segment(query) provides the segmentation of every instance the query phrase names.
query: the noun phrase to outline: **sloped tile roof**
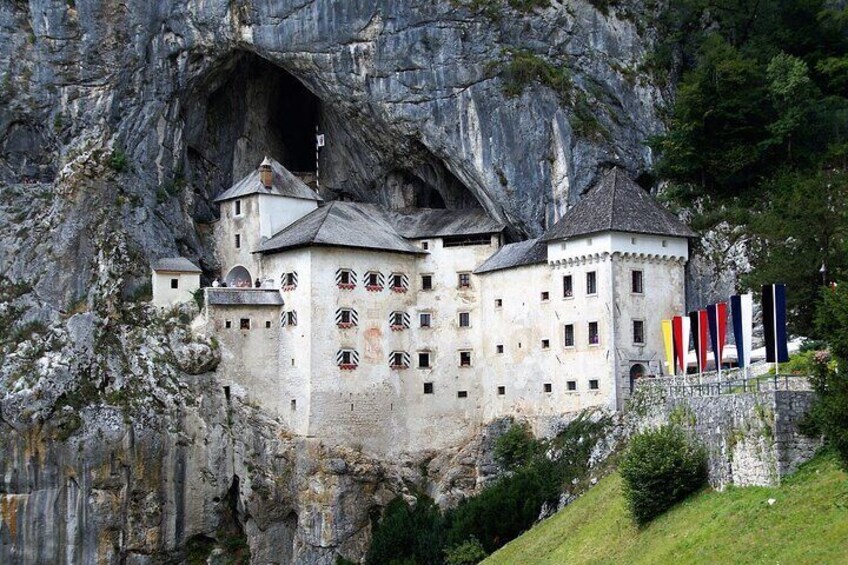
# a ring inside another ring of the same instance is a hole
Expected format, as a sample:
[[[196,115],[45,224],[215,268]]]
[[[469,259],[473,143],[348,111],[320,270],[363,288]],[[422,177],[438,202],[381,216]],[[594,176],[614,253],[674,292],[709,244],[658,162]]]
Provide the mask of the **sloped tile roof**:
[[[483,274],[506,269],[522,266],[547,263],[547,243],[538,238],[529,240],[505,245],[499,249],[474,271],[475,274]]]
[[[288,249],[313,245],[361,248],[395,252],[421,254],[426,252],[408,242],[398,233],[382,211],[370,204],[335,201],[318,208],[295,222],[261,244],[257,251],[264,253],[278,252]]]
[[[488,234],[501,232],[505,228],[504,224],[493,219],[483,209],[454,210],[436,209],[418,209],[395,212],[388,212],[387,216],[401,236],[410,239],[417,239],[431,237],[435,237]]]
[[[272,181],[272,187],[269,189],[264,186],[260,179],[260,173],[258,169],[254,169],[251,173],[239,181],[230,188],[215,198],[215,202],[221,202],[253,194],[266,194],[318,201],[322,200],[320,196],[297,177],[275,160],[266,157],[264,163],[270,163],[273,172]]]
[[[203,271],[189,260],[183,257],[176,257],[174,258],[164,258],[154,261],[151,266],[154,271],[180,272],[187,273],[200,273]]]
[[[556,240],[607,231],[616,231],[680,237],[695,237],[696,233],[687,226],[638,185],[621,168],[615,167],[604,175],[600,182],[543,235],[543,240]]]

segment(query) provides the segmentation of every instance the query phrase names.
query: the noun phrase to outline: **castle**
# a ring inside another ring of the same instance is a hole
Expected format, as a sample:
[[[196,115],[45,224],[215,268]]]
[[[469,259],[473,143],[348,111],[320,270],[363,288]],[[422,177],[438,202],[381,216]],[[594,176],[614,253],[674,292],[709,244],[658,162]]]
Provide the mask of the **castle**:
[[[259,168],[219,196],[220,218],[214,226],[215,248],[225,274],[222,286],[205,288],[204,331],[215,336],[222,349],[221,371],[252,400],[278,416],[294,434],[353,445],[384,454],[456,445],[493,419],[511,415],[530,421],[538,433],[547,433],[563,416],[596,405],[620,410],[639,376],[662,373],[663,346],[660,321],[684,309],[684,269],[693,232],[616,167],[605,174],[597,185],[539,239],[505,244],[504,225],[481,210],[424,209],[389,211],[370,204],[337,201],[325,203],[311,188],[277,162],[266,158]]]

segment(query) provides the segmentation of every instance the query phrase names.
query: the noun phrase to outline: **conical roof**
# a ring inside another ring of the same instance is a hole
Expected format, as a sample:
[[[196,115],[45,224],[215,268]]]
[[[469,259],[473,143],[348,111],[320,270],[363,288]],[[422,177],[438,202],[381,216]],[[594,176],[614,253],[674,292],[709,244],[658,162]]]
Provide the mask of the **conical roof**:
[[[604,174],[600,182],[543,235],[543,240],[553,240],[569,238],[607,231],[614,231],[678,237],[696,237],[696,233],[663,206],[652,196],[638,185],[618,166]]]

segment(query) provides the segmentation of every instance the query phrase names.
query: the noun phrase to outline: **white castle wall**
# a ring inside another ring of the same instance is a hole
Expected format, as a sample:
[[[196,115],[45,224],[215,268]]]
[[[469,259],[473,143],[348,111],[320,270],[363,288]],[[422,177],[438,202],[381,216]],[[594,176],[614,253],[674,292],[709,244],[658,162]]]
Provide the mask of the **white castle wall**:
[[[175,304],[187,302],[193,300],[193,293],[200,288],[200,273],[194,273],[159,271],[153,271],[152,276],[152,305],[160,307],[167,307]],[[171,283],[172,279],[177,279],[177,289],[172,288]]]

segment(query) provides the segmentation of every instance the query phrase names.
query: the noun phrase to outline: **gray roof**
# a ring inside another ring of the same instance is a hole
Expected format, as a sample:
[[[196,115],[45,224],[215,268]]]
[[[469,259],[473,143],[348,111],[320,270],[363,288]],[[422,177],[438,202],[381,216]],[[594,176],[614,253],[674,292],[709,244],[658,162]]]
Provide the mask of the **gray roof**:
[[[370,204],[334,201],[309,213],[261,244],[257,251],[267,253],[305,246],[331,246],[361,248],[403,253],[427,253],[418,247],[413,245],[400,236],[381,210]]]
[[[493,219],[482,209],[449,210],[441,209],[417,209],[408,211],[388,212],[387,215],[397,231],[404,237],[410,239],[417,239],[429,237],[434,237],[487,234],[501,232],[506,225]]]
[[[213,305],[240,305],[263,306],[282,306],[284,302],[278,289],[251,289],[229,288],[219,288],[207,287],[206,289],[208,304]]]
[[[539,238],[505,245],[499,249],[474,271],[475,274],[482,274],[522,266],[539,264],[547,262],[547,243]]]
[[[604,174],[598,185],[587,194],[542,236],[544,240],[562,239],[606,231],[616,231],[680,237],[696,237],[695,233],[647,192],[637,184],[620,168],[616,167]]]
[[[202,270],[189,260],[183,257],[176,257],[174,258],[164,258],[154,261],[151,266],[154,271],[182,272],[185,273],[202,273]]]
[[[318,201],[322,200],[320,196],[297,177],[276,161],[266,157],[264,163],[269,162],[273,171],[272,186],[269,190],[262,184],[258,168],[254,170],[227,190],[214,199],[216,203],[253,194],[266,194]]]

